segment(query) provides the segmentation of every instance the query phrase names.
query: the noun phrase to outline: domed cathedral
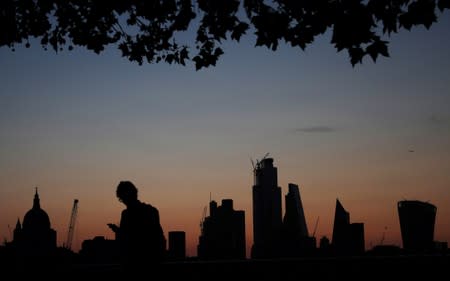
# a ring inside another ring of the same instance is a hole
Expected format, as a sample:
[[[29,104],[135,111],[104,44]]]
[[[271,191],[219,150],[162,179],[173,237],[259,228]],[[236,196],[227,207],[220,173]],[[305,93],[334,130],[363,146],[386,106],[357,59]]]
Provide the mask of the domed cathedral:
[[[51,228],[50,220],[48,215],[40,206],[40,201],[37,186],[33,202],[33,207],[25,214],[22,225],[18,219],[14,233],[13,244],[20,253],[28,255],[44,255],[49,254],[56,249],[56,231]]]

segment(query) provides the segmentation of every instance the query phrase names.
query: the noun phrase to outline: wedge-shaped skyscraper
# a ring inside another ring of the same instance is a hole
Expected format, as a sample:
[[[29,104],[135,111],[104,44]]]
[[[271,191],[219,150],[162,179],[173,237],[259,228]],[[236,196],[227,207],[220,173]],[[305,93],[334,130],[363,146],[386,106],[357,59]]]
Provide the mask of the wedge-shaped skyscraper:
[[[350,223],[350,215],[344,208],[338,199],[336,201],[335,215],[333,228],[332,243],[332,248],[333,252],[337,255],[359,255],[363,254],[365,250],[364,227],[364,223]]]
[[[285,214],[283,220],[282,232],[283,250],[283,256],[292,257],[310,255],[315,248],[315,237],[309,237],[306,221],[298,185],[289,182],[288,188],[289,190],[285,198]]]

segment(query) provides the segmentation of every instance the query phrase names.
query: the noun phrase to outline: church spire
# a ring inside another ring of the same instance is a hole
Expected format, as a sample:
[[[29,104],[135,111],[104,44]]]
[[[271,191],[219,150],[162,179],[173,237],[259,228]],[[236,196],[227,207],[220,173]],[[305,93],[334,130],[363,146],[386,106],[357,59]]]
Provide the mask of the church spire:
[[[37,188],[38,189],[36,186],[35,197],[34,195],[33,209],[40,209],[40,201],[38,193],[38,192]]]

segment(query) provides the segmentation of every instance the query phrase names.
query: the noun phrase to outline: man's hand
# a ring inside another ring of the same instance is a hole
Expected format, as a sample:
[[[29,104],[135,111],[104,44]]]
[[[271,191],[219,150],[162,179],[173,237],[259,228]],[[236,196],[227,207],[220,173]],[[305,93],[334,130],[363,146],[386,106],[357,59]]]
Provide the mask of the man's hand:
[[[107,224],[108,226],[113,232],[117,233],[119,230],[119,228],[116,224],[110,223]]]

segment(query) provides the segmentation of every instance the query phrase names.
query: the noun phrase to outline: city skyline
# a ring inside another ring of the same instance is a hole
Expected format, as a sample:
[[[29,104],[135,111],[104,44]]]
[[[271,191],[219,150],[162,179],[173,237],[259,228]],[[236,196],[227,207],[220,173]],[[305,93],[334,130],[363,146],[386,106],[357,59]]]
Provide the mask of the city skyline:
[[[336,200],[336,205],[334,217],[332,224],[332,232],[329,236],[325,235],[318,237],[314,234],[311,236],[309,236],[306,229],[302,230],[304,233],[306,230],[306,234],[298,236],[299,238],[303,237],[307,237],[314,238],[316,248],[319,249],[320,245],[319,244],[319,239],[326,237],[331,243],[335,243],[339,242],[334,235],[348,235],[342,232],[342,218],[344,222],[350,226],[354,225],[362,227],[362,241],[366,240],[365,239],[364,230],[364,222],[350,223],[349,213],[343,208],[338,198]],[[281,197],[292,195],[293,190],[297,192],[300,199],[300,194],[298,189],[298,185],[294,183],[289,183],[288,185],[289,189],[285,194],[281,193],[280,196],[275,196],[272,200],[278,201],[279,199],[279,204],[283,206],[280,211],[280,228],[277,230],[280,231],[280,237],[276,238],[282,240],[275,242],[279,251],[283,251],[282,244],[278,244],[288,237],[281,237],[281,224],[283,224],[281,218],[286,216],[288,211],[286,208],[286,203],[282,204]],[[202,220],[200,223],[200,233],[198,238],[197,249],[201,243],[201,239],[203,231],[204,226],[203,226],[205,218],[210,219],[214,216],[215,211],[213,210],[217,209],[217,202],[210,198],[211,201],[207,202],[209,206],[204,208],[204,212],[208,212],[203,214]],[[45,209],[40,207],[40,200],[38,192],[38,187],[35,187],[34,199],[33,200],[32,208],[29,209],[22,218],[18,216],[18,218],[15,228],[12,228],[15,234],[21,227],[29,214],[30,213],[35,210],[36,206],[46,212]],[[242,226],[243,224],[245,229],[255,227],[252,223],[253,219],[249,222],[247,222],[245,212],[243,211],[237,211],[233,210],[233,198],[225,198],[221,200],[223,207],[225,204],[229,205],[228,209],[239,214]],[[253,257],[252,250],[255,244],[254,243],[255,239],[249,239],[251,240],[243,243],[245,244],[251,243],[251,245],[246,245],[246,249],[247,253],[245,256],[248,258],[252,258],[274,257],[282,256],[285,254],[277,253],[278,252],[262,255],[257,254],[257,255]],[[70,222],[67,229],[67,233],[60,233],[63,235],[71,235],[70,239],[70,243],[72,243],[73,228],[77,229],[74,214],[75,209],[77,212],[78,199],[74,199],[74,204],[71,213]],[[268,154],[261,160],[256,160],[258,165],[262,165],[254,167],[253,173],[255,174],[255,184],[256,186],[258,181],[260,185],[262,180],[257,180],[257,171],[263,171],[264,167],[263,163],[269,161],[272,165],[274,159],[270,157],[266,158]],[[69,242],[69,238],[59,237],[57,231],[51,229],[54,233],[54,242],[57,247],[67,247]],[[386,233],[383,232],[383,236],[379,243],[372,245],[364,245],[365,249],[362,251],[368,251],[372,250],[376,246],[387,245],[384,241]],[[418,199],[406,200],[408,199],[399,200],[396,204],[399,204],[403,202],[412,202],[413,205],[416,201],[420,204],[424,204],[432,206],[437,209],[431,202],[425,202]],[[269,188],[271,186],[270,181],[271,183],[274,179],[277,183],[277,167],[275,166],[270,166],[275,169],[274,175],[272,175],[267,178],[267,174],[264,181],[268,180],[269,184]],[[103,237],[109,240],[115,240],[115,237],[111,237],[102,235],[98,235],[94,237],[88,237],[81,240],[80,245],[85,241],[94,239],[98,239],[99,237]],[[197,257],[208,259],[210,259],[202,255],[198,256],[198,249],[194,254],[192,250],[187,252],[186,257]],[[173,231],[165,231],[166,239],[170,236],[171,233],[183,233],[184,239],[186,239],[184,230],[180,229]],[[396,246],[403,249],[406,246],[402,245],[403,243],[403,239],[401,236],[400,244],[388,244],[390,246]],[[81,247],[75,249],[71,247],[68,249],[70,249],[77,253],[81,250]],[[442,241],[435,239],[433,240],[440,243],[448,243],[448,240]],[[396,213],[399,218],[399,226],[401,231],[400,213]],[[49,217],[49,226],[52,227],[51,222],[53,218]],[[169,240],[167,240],[166,250],[169,250]],[[306,250],[298,249],[300,255]],[[346,246],[342,245],[340,251],[347,248]],[[346,214],[347,218],[338,217],[343,215],[343,213]],[[338,224],[339,230],[339,234],[336,230],[336,224]],[[63,241],[56,245],[56,238],[58,238],[58,241]],[[433,237],[434,239],[434,223],[432,229]],[[301,206],[300,214],[301,213],[305,212]],[[350,247],[346,250],[351,251],[352,247]],[[15,239],[12,239],[6,242],[11,242]],[[341,252],[337,252],[338,255],[342,254]],[[215,205],[215,208],[212,207],[212,204]],[[208,214],[208,218],[204,216]],[[247,226],[250,222],[251,226]],[[302,201],[299,201],[300,206]],[[252,205],[256,203],[253,201]],[[214,249],[213,247],[209,252]],[[220,251],[216,252],[220,254]],[[248,233],[247,236],[247,241],[248,239]],[[319,221],[317,219],[316,223]],[[225,227],[225,225],[220,227]]]
[[[120,180],[132,180],[139,189],[140,198],[159,207],[164,232],[181,230],[186,232],[187,255],[195,256],[200,230],[199,221],[210,199],[232,198],[236,209],[245,211],[247,256],[252,244],[252,167],[250,159],[259,159],[267,152],[275,159],[279,173],[278,177],[283,196],[287,193],[288,183],[299,185],[308,229],[312,230],[319,217],[316,237],[331,237],[336,197],[352,215],[352,221],[364,223],[366,249],[379,243],[402,245],[396,203],[404,199],[417,199],[437,205],[435,240],[450,241],[450,198],[449,194],[450,140],[450,82],[448,78],[450,71],[450,16],[445,12],[430,29],[419,28],[393,35],[390,44],[390,57],[352,67],[345,53],[337,53],[329,44],[329,33],[320,38],[303,53],[284,44],[275,52],[247,45],[244,37],[239,45],[227,42],[223,58],[216,67],[195,72],[192,68],[170,65],[136,65],[118,57],[115,50],[109,49],[99,56],[80,49],[57,53],[42,50],[37,43],[28,48],[18,46],[14,52],[0,47],[0,82],[2,89],[0,96],[0,238],[10,240],[14,224],[31,208],[35,186],[39,188],[42,209],[46,210],[58,235],[58,245],[62,245],[67,236],[73,200],[78,198],[79,206],[73,248],[79,249],[82,241],[99,235],[114,238],[106,223],[118,222],[123,205],[115,198],[115,188]]]

